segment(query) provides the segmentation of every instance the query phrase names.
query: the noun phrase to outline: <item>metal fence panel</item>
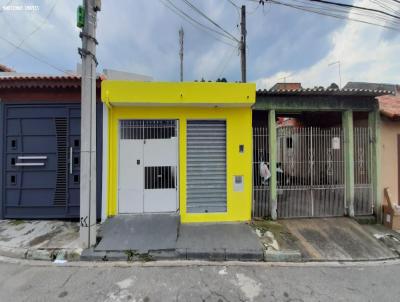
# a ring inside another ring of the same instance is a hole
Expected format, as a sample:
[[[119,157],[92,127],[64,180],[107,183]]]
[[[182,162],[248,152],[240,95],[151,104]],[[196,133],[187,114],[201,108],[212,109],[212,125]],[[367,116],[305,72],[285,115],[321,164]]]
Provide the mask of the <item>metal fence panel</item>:
[[[343,137],[341,128],[333,128],[325,129],[310,127],[304,128],[282,127],[277,129],[278,167],[278,217],[282,218],[301,217],[316,217],[339,216],[344,215],[344,172],[343,149]]]
[[[354,205],[355,215],[369,215],[373,214],[373,207],[374,203],[372,191],[371,173],[372,169],[371,162],[371,151],[372,153],[371,144],[371,129],[366,127],[361,128],[354,128],[354,172],[355,192]]]
[[[269,210],[269,181],[261,177],[260,172],[260,165],[265,164],[269,161],[268,150],[269,150],[268,143],[268,127],[254,127],[253,130],[253,202],[252,213],[253,217],[268,217],[270,213]]]
[[[278,127],[277,132],[277,190],[278,194],[277,209],[279,218],[310,217],[320,217],[341,216],[345,214],[345,191],[344,140],[342,128],[290,127]],[[371,132],[369,128],[354,128],[354,145],[355,215],[369,215],[373,213],[373,206],[371,176]],[[263,178],[260,174],[260,167],[265,163],[269,169],[268,140],[268,127],[253,127],[253,217],[264,217],[269,216],[269,180]]]

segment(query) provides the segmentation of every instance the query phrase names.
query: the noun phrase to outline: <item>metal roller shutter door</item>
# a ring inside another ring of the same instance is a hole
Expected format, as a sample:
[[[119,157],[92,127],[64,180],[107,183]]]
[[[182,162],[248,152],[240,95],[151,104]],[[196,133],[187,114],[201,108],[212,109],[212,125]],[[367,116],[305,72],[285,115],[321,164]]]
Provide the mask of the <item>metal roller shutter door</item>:
[[[187,121],[187,212],[191,213],[226,212],[227,208],[226,193],[226,121],[195,120],[197,121]]]

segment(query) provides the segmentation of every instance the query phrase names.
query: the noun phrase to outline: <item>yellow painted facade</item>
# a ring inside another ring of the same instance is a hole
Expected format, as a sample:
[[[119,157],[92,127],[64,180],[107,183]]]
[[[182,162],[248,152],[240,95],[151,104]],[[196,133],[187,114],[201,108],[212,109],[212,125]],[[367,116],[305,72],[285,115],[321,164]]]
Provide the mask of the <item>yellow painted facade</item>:
[[[178,92],[188,96],[189,90],[192,94],[193,102],[188,106],[189,98],[183,103],[177,101],[168,94],[164,95],[161,91],[155,92],[156,89],[160,89],[160,83],[143,83],[107,81],[102,82],[102,100],[109,105],[108,128],[109,141],[108,146],[108,193],[107,216],[118,215],[118,141],[119,121],[126,119],[173,119],[178,120],[179,160],[179,210],[182,223],[197,222],[213,222],[244,221],[251,220],[252,192],[252,110],[250,106],[255,102],[255,84],[197,83],[161,83],[171,91]],[[226,140],[227,172],[227,213],[186,213],[186,126],[187,120],[197,120],[225,120],[227,127]],[[240,192],[234,192],[234,175],[243,175],[244,183],[244,189]],[[236,105],[229,106],[229,97],[233,94],[242,96],[244,100],[238,100]],[[219,96],[215,97],[215,87],[219,87],[221,91]],[[151,99],[153,101],[151,106],[142,106]],[[244,152],[239,152],[239,145],[244,145]],[[156,101],[165,105],[163,106],[154,106]],[[225,104],[224,108],[214,104]],[[226,100],[223,96],[224,91],[226,92]],[[127,91],[120,91],[120,89],[127,89]],[[199,88],[204,84],[203,90]],[[206,99],[211,100],[205,104]],[[157,93],[158,99],[154,98]],[[194,85],[195,89],[191,90]]]
[[[210,82],[187,82],[179,83],[157,82],[140,82],[122,81],[106,80],[101,83],[102,91],[101,93],[103,102],[117,106],[133,105],[138,106],[207,106],[234,107],[249,107],[255,103],[255,84],[220,83]]]

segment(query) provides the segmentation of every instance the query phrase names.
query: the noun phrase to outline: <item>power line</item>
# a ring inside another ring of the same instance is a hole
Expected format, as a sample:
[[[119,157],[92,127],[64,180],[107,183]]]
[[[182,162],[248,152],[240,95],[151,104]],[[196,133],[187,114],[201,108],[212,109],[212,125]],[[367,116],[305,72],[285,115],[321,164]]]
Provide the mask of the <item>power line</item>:
[[[240,42],[237,38],[223,28],[217,23],[209,17],[202,11],[199,9],[189,1],[187,0],[181,0],[185,3],[200,15],[211,23],[229,36],[237,42]]]
[[[235,8],[240,9],[240,7],[232,0],[227,0],[228,2],[232,4]]]
[[[235,49],[233,49],[229,56],[227,58],[225,62],[223,63],[221,71],[218,76],[217,78],[221,78],[222,76],[222,75],[227,67],[233,56],[235,52]]]
[[[234,37],[232,38],[231,36],[216,30],[208,26],[203,24],[192,17],[178,7],[170,0],[164,0],[166,1],[178,11],[185,16],[200,26],[204,27],[205,28],[208,30],[225,37],[236,42],[235,38]]]
[[[55,8],[58,2],[58,0],[55,0],[48,13],[43,21],[35,28],[24,38],[22,39],[18,45],[20,47],[32,36],[37,32],[47,23]],[[17,49],[16,47],[4,56],[0,58],[0,60],[3,60],[12,55]]]
[[[399,29],[395,27],[380,24],[367,21],[353,18],[341,15],[335,14],[330,13],[319,10],[313,9],[309,7],[299,6],[301,5],[295,5],[278,1],[279,0],[269,0],[274,4],[276,4],[308,12],[310,12],[321,15],[332,17],[334,18],[348,20],[376,26],[381,27],[388,29],[394,30],[395,31],[399,31]]]
[[[0,39],[11,45],[19,50],[24,53],[38,61],[56,70],[66,74],[75,76],[75,74],[70,73],[58,67],[35,55],[34,55],[25,49],[19,46],[5,38],[0,36]]]
[[[400,17],[386,12],[381,10],[370,8],[363,7],[355,5],[353,5],[342,3],[335,2],[323,0],[307,0],[313,2],[318,2],[330,5],[339,6],[341,7],[354,8],[362,10],[374,12],[386,15],[396,19],[400,19]]]
[[[375,20],[378,18],[387,22],[395,23],[396,25],[390,26],[372,22],[368,20],[364,20],[356,18],[348,17],[348,10],[333,9],[328,9],[325,7],[317,6],[312,4],[294,0],[292,1],[296,2],[300,2],[306,5],[301,5],[285,2],[281,0],[269,0],[270,3],[308,12],[325,16],[334,17],[332,18],[347,20],[376,26],[396,31],[400,31],[397,25],[398,20],[392,20],[388,19],[383,16],[369,15],[364,12],[356,13],[358,12],[352,12],[352,14],[363,16],[368,18],[369,17]],[[247,0],[253,2],[260,2],[257,0]]]
[[[236,46],[221,39],[213,34],[217,34],[227,39],[232,40],[233,42],[237,42],[225,35],[225,34],[218,31],[203,24],[192,17],[183,11],[169,0],[165,0],[172,6],[170,6],[165,2],[162,0],[159,1],[171,11],[189,23],[195,27],[208,33],[215,39],[222,43],[236,48],[238,46]]]
[[[314,10],[316,9],[319,11],[323,11],[330,14],[331,13],[340,13],[345,14],[345,17],[347,17],[349,13],[349,10],[345,8],[339,8],[331,7],[327,9],[326,5],[322,4],[321,5],[317,4],[312,4],[308,1],[304,0],[291,0],[294,2],[306,5],[307,6],[301,6],[299,7],[305,8],[309,8]],[[373,12],[374,16],[370,12],[360,11],[353,11],[352,9],[351,13],[352,15],[363,16],[361,17],[371,18],[375,20],[379,19],[379,20],[391,23],[395,26],[400,24],[400,21],[394,20],[386,16],[379,15],[375,15]]]
[[[395,14],[398,14],[398,9],[396,9],[390,6],[390,5],[378,0],[370,0],[371,2],[376,4],[382,8],[387,10]]]

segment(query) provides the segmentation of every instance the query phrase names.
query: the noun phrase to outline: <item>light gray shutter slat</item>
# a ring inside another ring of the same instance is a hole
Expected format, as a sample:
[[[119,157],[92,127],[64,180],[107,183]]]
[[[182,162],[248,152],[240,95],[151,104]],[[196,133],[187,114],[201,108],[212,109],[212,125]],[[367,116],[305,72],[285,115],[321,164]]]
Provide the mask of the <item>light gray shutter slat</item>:
[[[217,121],[204,120],[200,121],[187,121],[187,212],[192,213],[217,212],[226,212],[227,208],[226,195],[226,121]]]

